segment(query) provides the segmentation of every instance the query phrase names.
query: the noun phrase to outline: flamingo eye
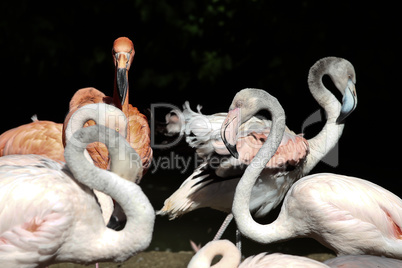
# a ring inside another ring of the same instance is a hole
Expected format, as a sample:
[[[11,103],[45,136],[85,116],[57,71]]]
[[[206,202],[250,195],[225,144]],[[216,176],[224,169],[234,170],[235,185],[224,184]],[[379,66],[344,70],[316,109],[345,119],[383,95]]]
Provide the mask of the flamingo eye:
[[[243,106],[243,102],[241,101],[237,101],[235,105],[235,106],[239,108]]]

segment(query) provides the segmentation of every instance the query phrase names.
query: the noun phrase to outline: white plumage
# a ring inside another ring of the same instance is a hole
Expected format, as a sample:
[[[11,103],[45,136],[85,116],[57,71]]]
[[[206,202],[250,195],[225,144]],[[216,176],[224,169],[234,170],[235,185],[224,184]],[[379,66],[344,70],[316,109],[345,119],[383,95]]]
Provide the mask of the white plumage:
[[[205,161],[197,168],[191,176],[184,181],[180,188],[167,199],[158,214],[167,215],[172,219],[195,209],[203,207],[209,207],[230,213],[236,186],[245,169],[264,143],[271,129],[271,121],[258,118],[254,116],[259,110],[268,108],[263,103],[265,98],[264,93],[254,97],[255,90],[246,89],[239,92],[233,101],[229,113],[220,113],[208,116],[201,114],[200,107],[197,107],[198,113],[191,110],[188,103],[185,103],[183,113],[174,111],[166,117],[171,134],[176,131],[185,134],[187,143],[196,149],[197,154],[204,157]],[[308,80],[311,93],[320,105],[326,110],[328,118],[323,130],[313,138],[306,141],[301,135],[297,135],[287,128],[278,150],[257,179],[253,188],[250,203],[250,209],[256,217],[263,217],[279,204],[292,184],[304,175],[309,173],[312,169],[337,143],[342,133],[344,125],[342,121],[345,117],[344,112],[349,115],[355,107],[350,107],[351,110],[345,110],[333,94],[323,85],[321,80],[324,75],[329,74],[340,91],[356,101],[355,87],[355,72],[351,63],[341,58],[330,57],[319,60],[311,67]],[[222,135],[227,135],[229,127],[237,132],[230,135],[236,143],[230,145],[238,150],[238,159],[229,155],[229,150],[225,146],[225,140]],[[235,110],[238,114],[232,115]]]
[[[137,252],[145,249],[151,241],[154,221],[154,211],[148,199],[136,184],[124,179],[112,172],[99,169],[89,162],[84,155],[85,148],[90,142],[101,141],[105,143],[110,153],[112,167],[119,169],[120,174],[129,174],[135,178],[142,169],[140,158],[123,137],[116,132],[103,126],[97,125],[78,130],[68,142],[65,151],[66,165],[38,155],[13,155],[0,157],[0,267],[42,267],[59,262],[71,262],[88,264],[100,261],[123,261]],[[93,188],[111,196],[120,204],[127,217],[127,223],[123,231],[117,232],[106,227]]]

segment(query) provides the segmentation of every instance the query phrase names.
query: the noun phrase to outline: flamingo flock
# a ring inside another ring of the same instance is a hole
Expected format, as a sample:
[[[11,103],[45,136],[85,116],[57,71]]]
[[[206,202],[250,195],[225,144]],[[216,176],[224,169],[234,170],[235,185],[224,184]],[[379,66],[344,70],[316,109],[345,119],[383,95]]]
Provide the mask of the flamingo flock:
[[[166,199],[162,208],[155,212],[151,203],[138,184],[152,163],[153,153],[148,119],[129,103],[128,73],[134,58],[135,51],[132,41],[126,37],[120,37],[113,42],[112,56],[115,67],[113,98],[92,87],[79,89],[72,97],[63,123],[39,120],[34,116],[32,122],[7,131],[0,135],[0,267],[46,267],[55,263],[70,262],[88,265],[106,261],[121,262],[148,248],[152,240],[156,215],[167,215],[170,219],[174,219],[199,208],[208,207],[227,213],[227,217],[213,239],[203,247],[199,249],[188,264],[190,268],[219,267],[402,267],[402,200],[387,189],[361,178],[329,173],[309,174],[319,161],[335,147],[342,135],[346,120],[357,107],[356,73],[352,64],[345,59],[334,57],[321,58],[310,69],[307,81],[312,96],[325,111],[327,119],[322,129],[315,137],[308,139],[290,130],[285,123],[285,112],[277,99],[265,90],[252,88],[243,89],[235,95],[228,111],[209,115],[202,114],[200,106],[195,113],[186,101],[182,111],[174,110],[166,116],[165,134],[170,135],[184,135],[188,144],[203,161],[172,195]],[[299,256],[264,252],[242,260],[241,246],[220,238],[233,218],[240,235],[262,244],[269,244],[301,237],[310,237],[333,251],[338,257],[322,262]],[[269,224],[258,224],[253,217],[264,217],[281,204],[278,218]],[[342,104],[322,82],[323,76],[329,76],[342,95]],[[267,110],[271,116],[270,120],[257,115],[260,110]],[[220,260],[213,261],[215,256],[221,256]],[[219,158],[219,165],[211,164]]]

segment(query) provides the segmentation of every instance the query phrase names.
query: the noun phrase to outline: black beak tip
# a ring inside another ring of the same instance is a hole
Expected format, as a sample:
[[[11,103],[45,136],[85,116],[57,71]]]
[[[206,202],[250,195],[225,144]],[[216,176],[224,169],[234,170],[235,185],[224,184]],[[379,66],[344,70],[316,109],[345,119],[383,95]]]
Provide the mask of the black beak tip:
[[[237,159],[238,159],[239,155],[237,149],[235,148],[237,147],[229,144],[226,145],[227,148],[231,154],[231,155]]]
[[[124,229],[126,222],[125,220],[121,221],[116,217],[117,216],[112,215],[107,225],[107,227],[116,231],[120,231],[120,230]]]
[[[345,116],[341,114],[341,116],[340,114],[336,120],[336,124],[339,124],[337,125],[342,124],[345,122],[346,116]]]
[[[354,109],[350,110],[352,111],[346,112],[341,112],[337,119],[336,120],[336,124],[343,124],[345,123],[345,119],[352,113]]]

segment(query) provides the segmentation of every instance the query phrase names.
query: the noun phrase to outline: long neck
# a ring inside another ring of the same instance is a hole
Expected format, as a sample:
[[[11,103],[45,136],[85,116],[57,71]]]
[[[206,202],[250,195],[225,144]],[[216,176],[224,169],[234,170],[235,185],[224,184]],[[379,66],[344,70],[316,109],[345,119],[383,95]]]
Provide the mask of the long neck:
[[[254,221],[250,214],[249,207],[251,192],[254,185],[261,172],[274,154],[279,146],[281,142],[285,128],[285,114],[280,104],[276,99],[269,95],[269,97],[264,99],[264,108],[268,110],[271,114],[272,120],[272,129],[266,141],[263,145],[247,168],[236,188],[233,204],[232,211],[238,227],[241,233],[254,240],[263,242],[271,237],[275,240],[277,234],[274,225],[262,225]]]
[[[67,144],[70,140],[73,134],[78,130],[82,128],[87,121],[92,120],[97,124],[105,125],[105,118],[101,116],[103,113],[98,109],[102,106],[96,106],[96,110],[93,105],[88,105],[80,109],[71,116],[66,128],[64,132],[65,134],[65,143]],[[87,150],[85,150],[84,153],[87,160],[91,163],[93,163],[93,161],[89,154]]]
[[[344,128],[344,124],[337,124],[336,122],[341,110],[341,104],[337,99],[324,85],[321,78],[326,74],[328,74],[328,61],[324,61],[320,64],[315,64],[310,70],[308,81],[309,88],[311,93],[320,106],[326,111],[327,120],[322,130],[314,137],[308,140],[310,152],[307,158],[306,163],[303,169],[303,174],[308,174],[327,153],[334,148],[342,134]]]
[[[100,125],[96,125],[87,128],[83,128],[74,133],[65,150],[65,157],[67,164],[75,179],[88,187],[102,192],[112,197],[115,201],[119,203],[127,217],[127,222],[124,229],[118,232],[107,228],[103,225],[99,226],[80,226],[80,228],[87,228],[87,234],[92,233],[81,240],[77,237],[76,247],[83,248],[93,248],[90,251],[92,255],[86,255],[87,261],[104,260],[123,261],[137,252],[143,250],[148,247],[151,241],[155,216],[152,206],[147,198],[138,185],[123,179],[111,172],[100,169],[87,162],[83,153],[87,144],[97,141],[103,141],[108,148],[112,163],[114,159],[121,157],[120,146],[110,146],[125,142],[124,138],[112,130]],[[137,161],[133,161],[132,165],[142,166],[137,153],[131,147],[126,146],[124,154],[128,162],[133,159],[137,159]],[[137,157],[132,157],[133,153]]]
[[[197,253],[191,260],[189,264],[188,263],[188,268],[203,268],[212,267],[216,268],[220,267],[225,268],[231,268],[238,267],[241,259],[241,255],[238,249],[230,241],[226,240],[218,240],[216,241],[212,241],[208,243],[201,249]],[[214,257],[220,255],[222,256],[221,260],[215,265],[211,266],[212,261]]]

